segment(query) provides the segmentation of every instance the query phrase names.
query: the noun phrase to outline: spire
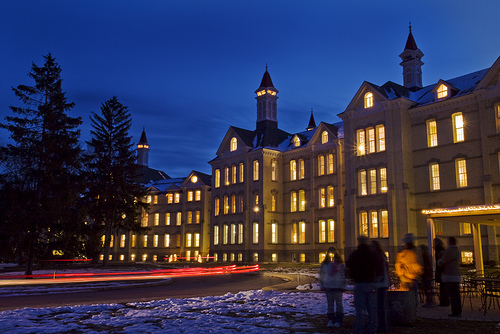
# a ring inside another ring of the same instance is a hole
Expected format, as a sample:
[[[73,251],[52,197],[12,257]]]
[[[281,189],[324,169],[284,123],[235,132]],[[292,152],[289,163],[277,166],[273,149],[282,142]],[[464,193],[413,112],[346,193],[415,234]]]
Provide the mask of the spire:
[[[277,96],[278,90],[274,86],[269,73],[266,64],[266,70],[261,81],[260,87],[254,92],[257,94],[257,129],[277,128]]]
[[[410,21],[409,28],[409,33],[405,47],[403,52],[398,56],[403,60],[400,64],[403,68],[403,81],[405,87],[411,90],[417,90],[422,88],[422,74],[421,67],[424,63],[420,60],[424,55],[420,49],[418,48],[412,33],[412,27]]]
[[[146,132],[145,134],[145,129],[144,127],[139,141],[140,142],[138,142],[136,151],[137,153],[137,164],[148,167],[148,160],[149,150],[149,145],[147,141]]]
[[[308,131],[313,129],[317,127],[314,119],[313,113],[313,109],[311,109],[311,114],[308,127],[306,128]]]

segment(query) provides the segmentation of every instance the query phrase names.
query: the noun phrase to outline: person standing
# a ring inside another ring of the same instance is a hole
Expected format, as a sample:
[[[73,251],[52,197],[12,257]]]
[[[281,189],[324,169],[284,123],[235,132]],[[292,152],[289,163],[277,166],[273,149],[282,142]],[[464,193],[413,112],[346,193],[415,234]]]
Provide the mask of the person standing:
[[[396,258],[395,269],[396,275],[399,277],[402,289],[414,291],[415,299],[415,303],[418,307],[418,284],[417,279],[422,273],[422,267],[418,260],[418,256],[415,250],[413,243],[415,239],[414,235],[411,232],[405,235],[402,241],[404,245],[403,250],[398,253]]]
[[[330,247],[327,252],[325,258],[321,264],[320,271],[319,283],[321,290],[325,291],[328,307],[327,312],[328,322],[327,327],[336,327],[338,328],[342,326],[344,313],[343,304],[343,293],[346,287],[346,269],[341,256],[335,248]]]
[[[452,317],[460,317],[462,312],[462,307],[460,295],[460,286],[461,280],[460,263],[461,259],[459,250],[456,244],[456,239],[453,237],[448,237],[448,246],[438,263],[442,270],[441,278],[445,286],[447,294],[449,298],[452,312],[449,316]]]
[[[445,251],[444,242],[440,239],[436,237],[433,241],[434,245],[436,264],[435,280],[439,285],[439,306],[443,307],[447,307],[450,305],[449,300],[447,296],[446,289],[441,279],[442,268],[437,264],[443,255]]]
[[[390,280],[388,262],[387,258],[379,242],[374,240],[373,240],[371,244],[377,260],[376,271],[376,277],[377,299],[377,317],[378,321],[377,332],[388,332],[389,330],[388,308],[387,291],[390,284]]]
[[[355,324],[355,329],[356,333],[360,334],[365,332],[365,311],[368,315],[368,333],[375,333],[377,329],[377,298],[375,281],[376,271],[376,258],[367,243],[368,239],[364,236],[358,237],[358,247],[349,257],[346,263],[349,275],[354,282],[354,302],[356,315]]]
[[[429,252],[427,245],[420,245],[419,247],[422,260],[423,270],[422,277],[421,275],[422,281],[422,287],[424,292],[425,298],[425,303],[423,307],[434,307],[432,286],[433,270]]]

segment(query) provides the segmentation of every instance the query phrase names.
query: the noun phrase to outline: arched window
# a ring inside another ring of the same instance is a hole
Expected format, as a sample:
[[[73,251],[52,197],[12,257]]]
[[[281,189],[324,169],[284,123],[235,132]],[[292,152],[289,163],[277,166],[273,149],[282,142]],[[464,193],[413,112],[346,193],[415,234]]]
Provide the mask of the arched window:
[[[364,108],[369,108],[373,106],[373,93],[369,92],[365,94],[364,99]]]
[[[328,133],[327,131],[323,131],[322,134],[322,144],[324,144],[328,142]]]
[[[230,145],[230,150],[231,152],[236,150],[237,148],[237,140],[234,136],[231,140]]]
[[[299,147],[300,145],[300,140],[297,136],[293,139],[294,145],[295,147]]]

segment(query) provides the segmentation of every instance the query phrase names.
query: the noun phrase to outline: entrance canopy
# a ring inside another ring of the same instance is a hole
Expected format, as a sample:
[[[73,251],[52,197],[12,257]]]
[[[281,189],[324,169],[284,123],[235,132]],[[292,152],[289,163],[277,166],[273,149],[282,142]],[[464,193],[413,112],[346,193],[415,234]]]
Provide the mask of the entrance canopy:
[[[484,273],[483,257],[481,240],[480,225],[485,225],[500,226],[500,204],[488,204],[486,205],[478,205],[458,207],[432,209],[426,210],[422,210],[422,213],[428,216],[427,222],[428,228],[428,243],[430,248],[433,248],[433,240],[435,237],[435,232],[434,219],[459,223],[471,223],[473,235],[475,260],[477,273]]]

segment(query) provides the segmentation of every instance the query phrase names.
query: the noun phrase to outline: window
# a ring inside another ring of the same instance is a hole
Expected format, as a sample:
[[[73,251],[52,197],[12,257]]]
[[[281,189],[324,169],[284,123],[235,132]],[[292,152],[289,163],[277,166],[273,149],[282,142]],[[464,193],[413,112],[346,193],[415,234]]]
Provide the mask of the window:
[[[472,264],[473,262],[473,252],[465,251],[461,251],[461,256],[463,265],[464,264]]]
[[[201,199],[201,190],[196,190],[195,193],[195,199],[196,201],[200,201]]]
[[[124,248],[125,247],[126,235],[124,234],[122,234],[120,238],[120,248]]]
[[[231,195],[231,213],[236,213],[236,195],[232,194],[234,195]]]
[[[259,224],[256,222],[253,223],[252,232],[252,241],[254,244],[258,244],[259,240]]]
[[[299,179],[304,179],[305,175],[305,164],[303,159],[299,159],[298,163],[299,165],[298,172],[299,176],[298,174]]]
[[[443,235],[443,230],[442,221],[440,220],[436,220],[434,221],[435,223],[435,227],[436,235]]]
[[[228,244],[229,234],[229,227],[226,223],[225,225],[224,223],[223,228],[222,236],[223,240],[223,244],[226,245]]]
[[[434,147],[438,145],[437,130],[437,125],[436,120],[432,119],[426,122],[427,132],[427,143],[428,147]]]
[[[236,150],[237,148],[237,139],[234,137],[233,137],[230,142],[230,150],[231,152]]]
[[[440,99],[444,98],[448,96],[448,87],[446,85],[442,84],[438,87],[437,92],[437,98]]]
[[[458,142],[464,141],[464,121],[463,116],[461,112],[457,112],[459,113],[455,113],[452,115],[453,125],[453,138],[455,143]]]
[[[322,220],[319,221],[319,226],[318,230],[319,234],[319,243],[325,243],[326,241],[326,221]]]
[[[200,245],[200,233],[194,233],[194,242],[193,246],[195,247],[199,247]]]
[[[290,180],[293,181],[297,179],[297,164],[295,160],[291,160],[290,163]]]
[[[359,235],[368,237],[368,216],[367,212],[360,212],[359,217]]]
[[[148,226],[149,215],[146,213],[144,213],[142,219],[142,226],[144,227]]]
[[[366,175],[366,171],[364,170],[360,170],[358,174],[359,174],[359,195],[363,196],[367,195],[367,190]]]
[[[324,144],[328,142],[328,133],[327,131],[323,131],[322,134],[322,141],[321,139],[322,144]]]
[[[213,233],[214,231],[213,236],[213,243],[215,246],[219,245],[219,227],[220,226],[216,225],[214,227]]]
[[[241,212],[239,213],[243,212],[244,206],[244,200],[243,195],[239,195],[239,203],[238,212]]]
[[[291,234],[291,243],[298,243],[298,227],[296,223],[294,223],[293,225],[292,223]]]
[[[367,153],[372,153],[376,152],[376,146],[375,133],[375,129],[373,128],[369,128],[367,129],[366,129],[368,145],[367,146]]]
[[[214,175],[214,186],[215,188],[219,188],[220,186],[220,169],[216,169]]]
[[[320,176],[325,174],[325,157],[324,155],[320,155],[319,157],[318,155],[318,175],[320,175]]]
[[[319,188],[319,208],[325,208],[326,206],[326,193],[325,188]]]
[[[296,212],[297,210],[297,193],[294,191],[292,191],[291,194],[291,202],[290,211],[292,212]]]
[[[378,238],[379,236],[379,229],[378,216],[378,212],[376,211],[372,211],[370,212],[371,218],[371,237],[374,238]]]
[[[135,235],[132,235],[131,240],[131,247],[135,248],[136,247],[137,235],[133,234]]]
[[[219,197],[215,197],[214,202],[214,216],[219,216],[220,212],[220,199]]]
[[[271,243],[275,244],[278,243],[278,224],[276,223],[272,223],[271,226]]]
[[[179,225],[177,226],[181,225],[182,212],[181,214],[181,212],[177,212],[176,219],[176,225]]]
[[[243,244],[243,240],[244,236],[243,224],[241,223],[239,223],[238,226],[238,244]]]
[[[147,248],[148,239],[148,235],[144,235],[143,242],[143,247],[146,248]]]
[[[376,127],[377,135],[377,150],[378,152],[385,151],[386,147],[385,138],[385,126],[383,125],[379,125]]]
[[[329,207],[333,207],[334,205],[334,187],[332,186],[328,186],[327,189],[327,206]]]
[[[272,160],[271,165],[271,179],[272,181],[276,181],[277,179],[277,162],[276,160]]]
[[[153,247],[158,247],[159,243],[159,235],[157,234],[155,234],[153,240]]]
[[[357,145],[356,143],[357,151],[357,156],[361,156],[365,155],[366,151],[365,150],[365,133],[364,129],[359,129],[361,130],[357,130],[357,135],[356,133],[357,141]]]
[[[303,190],[299,190],[299,211],[305,211],[306,204],[305,197],[305,191]]]
[[[370,191],[370,194],[376,194],[377,192],[377,171],[374,169],[370,169],[369,172]]]
[[[193,213],[192,211],[188,211],[187,214],[187,224],[192,224],[193,220]]]
[[[236,228],[236,224],[231,224],[231,234],[230,243],[232,244],[236,244],[237,232]]]
[[[382,193],[386,193],[388,189],[387,184],[387,171],[385,167],[379,169],[380,185],[380,192]]]
[[[274,193],[272,193],[271,196],[271,211],[275,212],[276,210],[276,196],[278,196]]]
[[[158,195],[154,195],[153,198],[153,204],[158,204]]]
[[[364,95],[364,109],[369,108],[373,106],[373,93],[369,92]]]
[[[149,205],[152,201],[152,198],[150,195],[146,197],[146,201]]]
[[[386,210],[381,210],[380,213],[380,219],[381,233],[381,237],[384,238],[388,238],[389,236],[389,232],[388,215],[388,211]]]
[[[167,202],[168,204],[172,204],[173,202],[173,194],[167,194]]]
[[[300,140],[296,135],[293,140],[294,147],[299,147],[300,145]]]
[[[499,103],[494,106],[495,111],[496,129],[496,130],[498,134],[499,132],[500,134],[500,103]]]
[[[224,183],[225,185],[229,185],[230,183],[230,171],[229,167],[225,167],[224,170]]]
[[[460,223],[460,229],[461,235],[471,235],[472,233],[471,223]]]
[[[306,241],[306,226],[305,222],[300,222],[299,225],[299,243],[305,243]]]
[[[164,239],[164,247],[170,247],[170,236],[169,234],[165,234]]]
[[[335,240],[335,222],[333,219],[329,219],[328,222],[328,242],[334,242]]]
[[[174,201],[175,203],[179,203],[180,201],[180,193],[175,193],[174,197]]]
[[[430,190],[433,191],[440,190],[440,183],[439,164],[437,163],[431,163],[430,165],[429,163],[430,183]]]
[[[244,165],[245,164],[241,163],[239,165],[239,182],[242,183],[244,182]]]
[[[229,213],[229,209],[228,196],[226,195],[224,195],[223,200],[223,214],[225,215]]]
[[[154,216],[154,225],[157,226],[159,225],[159,213],[155,213]]]
[[[187,201],[191,202],[192,200],[193,202],[193,191],[188,191],[187,194]]]
[[[328,154],[327,157],[327,174],[332,174],[334,171],[334,163],[333,154]]]
[[[237,169],[236,165],[233,165],[232,168],[232,181],[230,181],[234,184],[236,184],[237,180]]]
[[[195,212],[195,223],[198,224],[200,223],[200,211],[198,210],[196,211]]]
[[[278,260],[278,255],[276,253],[272,253],[272,257],[271,258],[272,262],[277,262]]]
[[[466,160],[462,158],[458,158],[460,159],[456,159],[455,163],[457,179],[457,187],[459,188],[463,187],[467,187],[468,184],[467,179],[467,175]]]
[[[255,181],[259,180],[259,162],[260,161],[256,160],[254,161],[253,162],[253,180]]]

